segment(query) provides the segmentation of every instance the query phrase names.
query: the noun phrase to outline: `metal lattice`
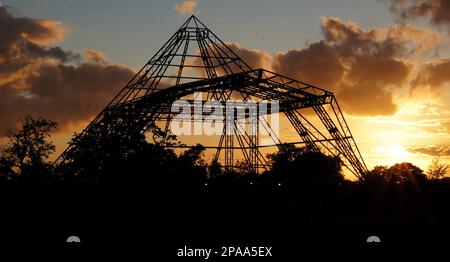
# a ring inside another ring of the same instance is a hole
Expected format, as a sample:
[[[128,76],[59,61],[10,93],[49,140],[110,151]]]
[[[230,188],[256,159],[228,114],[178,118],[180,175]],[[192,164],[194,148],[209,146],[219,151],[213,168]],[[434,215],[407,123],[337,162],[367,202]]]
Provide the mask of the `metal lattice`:
[[[129,82],[95,119],[78,135],[73,139],[70,145],[58,159],[56,163],[62,165],[83,159],[77,152],[82,152],[86,159],[91,151],[96,150],[95,146],[112,137],[126,138],[147,133],[155,123],[162,123],[166,131],[174,117],[182,118],[188,121],[204,121],[209,115],[205,113],[195,115],[195,107],[205,105],[207,101],[215,100],[225,103],[232,100],[238,100],[244,103],[248,101],[260,104],[275,100],[279,102],[279,113],[287,118],[301,140],[292,144],[303,144],[311,151],[322,151],[342,158],[347,169],[359,179],[367,170],[365,164],[334,95],[329,91],[262,69],[252,69],[231,49],[193,15],[182,26]],[[223,165],[228,172],[235,167],[235,151],[239,151],[253,173],[268,168],[270,163],[260,151],[265,147],[282,147],[282,138],[275,135],[265,116],[272,114],[270,110],[263,114],[258,109],[255,114],[236,115],[231,122],[226,120],[236,113],[223,111],[223,131],[216,146],[205,146],[216,151],[213,159],[218,162],[223,155]],[[172,104],[180,99],[192,106],[191,113],[185,114],[171,111]],[[270,134],[273,145],[259,145],[259,134],[262,130]],[[251,122],[249,131],[242,128],[242,120]],[[201,99],[194,99],[193,95],[200,92],[204,94]],[[311,120],[312,115],[318,118],[316,122]],[[304,109],[310,109],[309,113],[303,113]]]

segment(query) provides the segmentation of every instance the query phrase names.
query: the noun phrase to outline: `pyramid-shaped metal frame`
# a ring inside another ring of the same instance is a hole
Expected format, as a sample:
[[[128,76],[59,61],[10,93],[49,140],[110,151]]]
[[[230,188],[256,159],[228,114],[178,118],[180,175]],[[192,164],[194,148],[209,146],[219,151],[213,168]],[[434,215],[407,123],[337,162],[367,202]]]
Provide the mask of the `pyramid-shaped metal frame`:
[[[114,137],[125,139],[149,132],[156,122],[164,122],[166,130],[176,114],[170,110],[175,100],[183,99],[190,101],[194,93],[203,92],[202,104],[213,99],[223,102],[233,100],[263,102],[261,101],[279,100],[279,111],[283,113],[301,139],[297,144],[304,144],[310,151],[321,151],[343,158],[345,167],[359,179],[368,171],[338,104],[333,94],[323,89],[262,69],[253,69],[201,22],[195,16],[191,16],[182,26],[129,82],[105,108],[81,133],[74,137],[69,146],[55,163],[62,167],[78,162],[78,169],[101,149],[104,143]],[[242,129],[237,121],[230,124],[226,122],[226,112],[224,112],[224,127],[217,146],[212,147],[216,150],[214,161],[218,161],[223,151],[225,155],[223,165],[228,172],[235,168],[234,151],[241,150],[243,159],[253,173],[270,166],[266,158],[260,151],[263,146],[259,145],[258,132],[245,132],[237,136],[237,129]],[[270,134],[275,146],[282,150],[283,144],[280,138],[274,134],[265,118],[257,115],[257,122]],[[307,107],[322,123],[321,127],[309,120],[310,116],[299,111]],[[186,119],[194,121],[195,116],[189,114]],[[205,120],[205,114],[200,117]]]

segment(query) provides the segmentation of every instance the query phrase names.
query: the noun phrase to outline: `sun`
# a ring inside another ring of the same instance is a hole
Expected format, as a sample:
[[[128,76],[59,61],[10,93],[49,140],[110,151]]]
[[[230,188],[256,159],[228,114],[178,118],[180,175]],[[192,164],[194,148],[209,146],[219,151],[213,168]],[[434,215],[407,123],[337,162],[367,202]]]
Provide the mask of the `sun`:
[[[394,145],[388,149],[386,153],[388,154],[393,158],[398,159],[402,159],[406,160],[407,158],[411,157],[412,154],[406,150],[403,146],[399,144],[396,144]]]

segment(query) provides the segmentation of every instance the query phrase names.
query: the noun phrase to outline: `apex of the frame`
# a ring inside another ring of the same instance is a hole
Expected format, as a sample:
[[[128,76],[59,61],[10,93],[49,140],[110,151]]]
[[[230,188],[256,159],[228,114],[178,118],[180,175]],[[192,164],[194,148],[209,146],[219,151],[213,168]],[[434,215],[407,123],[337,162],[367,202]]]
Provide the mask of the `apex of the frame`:
[[[200,22],[198,23],[202,24],[202,22],[196,15],[192,14],[188,19],[187,21],[191,21]]]
[[[188,22],[198,20],[198,18],[193,14],[185,21]]]
[[[188,18],[182,26],[181,28],[185,28],[189,27],[196,28],[207,28],[205,24],[196,16],[193,14]]]

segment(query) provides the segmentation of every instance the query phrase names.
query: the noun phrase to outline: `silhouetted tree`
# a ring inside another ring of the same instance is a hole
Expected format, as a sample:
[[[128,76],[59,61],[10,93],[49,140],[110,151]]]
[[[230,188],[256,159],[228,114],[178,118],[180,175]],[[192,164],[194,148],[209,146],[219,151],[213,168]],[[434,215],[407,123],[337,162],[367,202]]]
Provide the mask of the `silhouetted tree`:
[[[427,174],[431,179],[440,179],[444,177],[447,173],[448,169],[450,166],[447,164],[441,163],[439,157],[437,157],[433,159],[431,165],[428,167]]]
[[[178,158],[176,162],[176,169],[177,179],[184,182],[194,186],[203,184],[206,182],[207,168],[207,164],[203,158],[205,149],[202,145],[198,144],[197,145],[183,152]]]
[[[253,169],[250,163],[246,160],[238,160],[235,166],[236,172],[237,172],[242,175],[248,177],[257,175],[257,174]]]
[[[306,148],[300,148],[290,144],[285,144],[287,145],[282,145],[281,149],[275,153],[269,154],[268,155],[269,160],[271,161],[272,167],[272,172],[282,174],[288,171],[289,171],[293,170],[291,168],[295,160],[299,158],[300,156],[306,152]]]
[[[215,161],[212,161],[208,166],[207,170],[208,172],[208,178],[210,179],[214,179],[215,177],[223,175],[223,171],[224,173],[222,166],[219,162]]]
[[[342,160],[338,157],[328,156],[320,152],[312,152],[305,148],[299,148],[292,145],[285,145],[278,152],[268,155],[272,165],[271,174],[284,180],[295,181],[317,181],[337,183],[342,182],[345,180],[342,173]]]
[[[392,183],[400,184],[404,183],[421,184],[427,180],[427,178],[423,171],[418,167],[410,163],[405,162],[403,163],[397,163],[390,167],[387,171],[387,175],[386,179]]]
[[[173,160],[176,159],[176,155],[172,149],[165,147],[179,144],[175,136],[153,125],[149,127],[151,131],[152,136],[148,137],[139,133],[135,134],[131,133],[127,136],[121,135],[108,135],[104,137],[91,137],[87,134],[75,135],[70,143],[75,145],[66,156],[73,161],[58,165],[58,172],[66,176],[93,177],[100,177],[108,179],[115,177],[120,178],[123,173],[128,173],[135,178],[141,176],[142,173],[161,171],[162,165],[174,169]]]
[[[0,182],[5,182],[9,181],[13,178],[14,178],[16,174],[14,170],[14,162],[11,156],[6,150],[7,149],[3,147],[1,148],[0,149]]]
[[[405,186],[405,185],[417,187],[423,185],[427,180],[427,178],[423,171],[418,167],[410,163],[405,162],[403,163],[397,163],[390,167],[382,166],[377,166],[366,174],[362,182],[365,184],[371,185],[372,187],[377,188],[383,187],[383,188],[395,186]]]
[[[426,198],[425,194],[429,183],[425,174],[420,168],[410,163],[405,162],[395,164],[390,167],[378,166],[368,172],[360,183],[359,197],[363,199],[367,199],[371,201],[372,205],[378,206],[382,209],[389,207],[393,209],[401,207],[404,208],[416,207],[425,203]]]
[[[48,173],[50,170],[50,164],[48,160],[49,155],[54,152],[55,148],[52,142],[46,141],[50,136],[50,132],[56,128],[57,124],[55,122],[40,117],[35,119],[30,116],[25,116],[22,120],[21,128],[16,133],[8,134],[8,143],[2,151],[0,159],[0,168],[2,173],[10,176],[14,174],[19,175],[40,175]]]
[[[389,168],[386,166],[375,166],[374,168],[365,174],[365,175],[360,182],[360,184],[366,185],[368,186],[367,190],[379,190],[381,186],[382,188],[387,183],[388,171]]]

